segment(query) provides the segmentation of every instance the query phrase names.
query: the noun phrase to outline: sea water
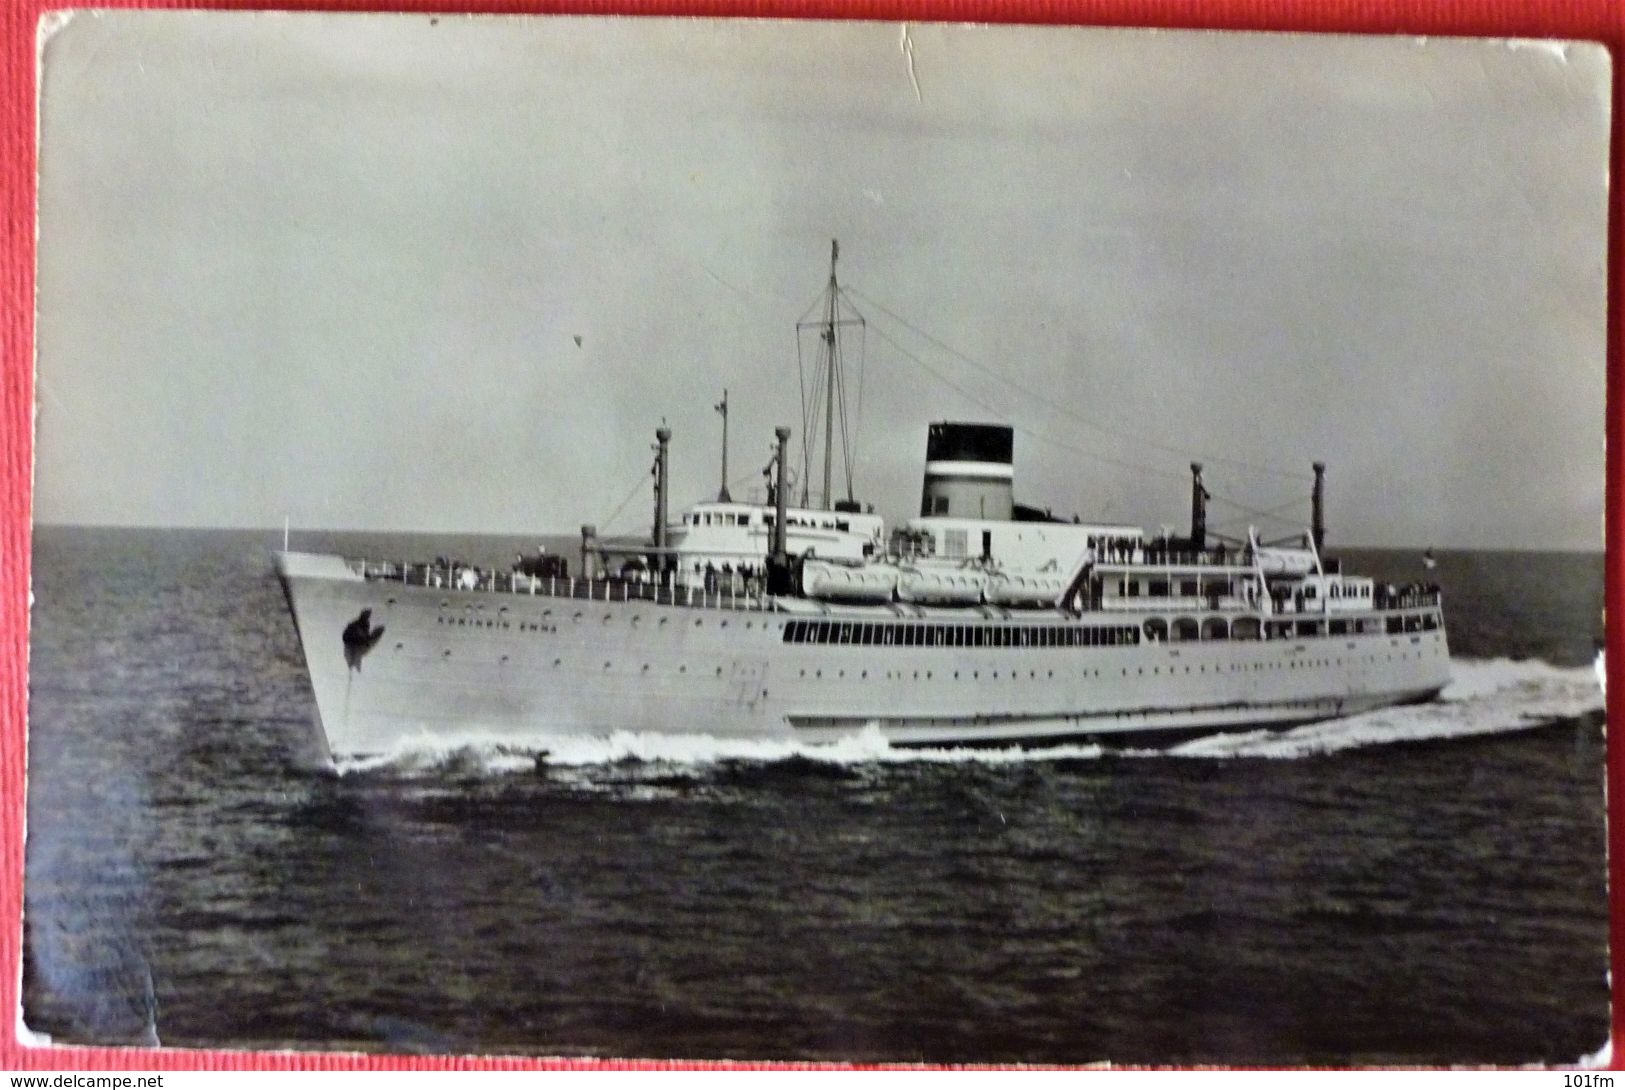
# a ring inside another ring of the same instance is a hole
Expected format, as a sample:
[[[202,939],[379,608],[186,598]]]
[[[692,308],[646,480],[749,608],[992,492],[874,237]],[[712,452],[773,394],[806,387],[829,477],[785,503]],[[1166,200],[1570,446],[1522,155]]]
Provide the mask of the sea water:
[[[1452,682],[1437,702],[1310,725],[1197,740],[1165,750],[893,750],[873,731],[827,746],[714,740],[698,722],[673,735],[615,734],[554,744],[540,774],[531,755],[479,735],[330,766],[312,743],[309,683],[269,556],[281,534],[43,528],[35,538],[23,1019],[32,1031],[70,1042],[464,1053],[947,1062],[1570,1063],[1602,1046],[1608,1029],[1602,699],[1591,664],[1600,632],[1602,557],[1582,554],[1442,553],[1433,572],[1413,553],[1343,552],[1350,568],[1391,582],[1440,581],[1454,658]],[[293,544],[393,559],[451,553],[501,564],[535,541],[305,534]]]

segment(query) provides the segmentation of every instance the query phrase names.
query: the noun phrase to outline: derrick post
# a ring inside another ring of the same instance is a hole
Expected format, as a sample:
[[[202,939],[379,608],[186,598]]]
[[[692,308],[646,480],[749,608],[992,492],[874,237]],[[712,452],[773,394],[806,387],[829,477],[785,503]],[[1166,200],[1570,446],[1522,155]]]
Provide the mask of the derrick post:
[[[1192,499],[1190,536],[1192,550],[1200,552],[1206,549],[1206,512],[1205,503],[1208,496],[1202,481],[1202,463],[1192,462],[1190,466],[1192,473]]]
[[[584,524],[581,528],[581,570],[583,579],[590,582],[593,577],[593,560],[596,544],[596,526],[589,524]]]
[[[787,553],[785,467],[787,463],[788,443],[791,433],[791,428],[780,426],[775,429],[776,449],[772,465],[773,471],[774,520],[768,569],[768,591],[772,594],[787,594],[790,589],[789,559]]]
[[[667,556],[665,552],[667,545],[668,492],[669,487],[668,466],[669,442],[672,434],[669,428],[662,426],[656,431],[657,445],[657,455],[655,467],[655,505],[653,543],[656,550],[656,570],[663,571],[667,568]]]
[[[715,406],[715,410],[722,416],[721,471],[721,482],[718,495],[718,501],[724,503],[732,502],[728,487],[728,395],[725,387],[720,403]]]
[[[1326,466],[1324,462],[1317,461],[1311,464],[1314,472],[1314,482],[1312,496],[1312,516],[1311,531],[1316,551],[1324,549],[1324,477]]]

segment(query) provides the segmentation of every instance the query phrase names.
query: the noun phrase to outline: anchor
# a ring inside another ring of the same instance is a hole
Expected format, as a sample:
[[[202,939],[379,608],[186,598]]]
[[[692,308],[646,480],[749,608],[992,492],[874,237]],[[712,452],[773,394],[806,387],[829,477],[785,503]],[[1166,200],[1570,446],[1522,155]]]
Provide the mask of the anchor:
[[[370,621],[371,613],[370,607],[362,610],[343,630],[342,637],[345,659],[350,669],[360,672],[362,658],[377,644],[385,630],[383,626],[373,628]]]

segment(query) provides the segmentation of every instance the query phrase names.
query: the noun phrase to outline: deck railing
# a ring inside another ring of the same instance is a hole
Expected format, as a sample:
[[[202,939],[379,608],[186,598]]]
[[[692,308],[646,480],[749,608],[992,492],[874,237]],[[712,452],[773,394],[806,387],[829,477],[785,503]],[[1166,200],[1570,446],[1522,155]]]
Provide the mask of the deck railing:
[[[364,579],[392,581],[408,585],[460,591],[616,602],[636,602],[710,609],[763,610],[772,608],[760,579],[733,574],[709,577],[700,585],[676,582],[669,574],[661,580],[614,577],[584,578],[540,576],[456,564],[402,563],[352,559],[346,561],[352,571]],[[1081,604],[1084,611],[1132,612],[1202,610],[1205,599],[1188,599],[1185,595],[1105,599],[1086,594]],[[1440,606],[1441,594],[1436,584],[1400,586],[1378,585],[1373,588],[1372,611],[1379,612]],[[1350,611],[1334,608],[1328,613],[1319,601],[1298,602],[1288,598],[1272,602],[1273,615],[1340,617]],[[1226,596],[1230,608],[1219,611],[1262,616],[1256,609],[1236,608],[1235,600]]]
[[[591,578],[535,576],[492,569],[419,563],[397,563],[360,559],[347,560],[350,569],[366,580],[385,580],[409,585],[479,593],[540,596],[607,602],[637,602],[711,609],[758,610],[769,608],[757,582],[737,577],[715,581],[710,586],[661,581],[609,577]]]

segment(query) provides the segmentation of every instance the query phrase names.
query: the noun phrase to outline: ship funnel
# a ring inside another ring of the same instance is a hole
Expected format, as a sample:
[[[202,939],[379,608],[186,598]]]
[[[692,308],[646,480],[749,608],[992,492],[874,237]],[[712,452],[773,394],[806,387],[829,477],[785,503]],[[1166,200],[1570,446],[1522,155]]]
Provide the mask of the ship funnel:
[[[1013,519],[1013,429],[1009,426],[977,423],[937,422],[929,427],[921,510],[921,515],[1006,521]]]
[[[1326,464],[1318,461],[1311,464],[1315,475],[1312,496],[1312,516],[1311,531],[1316,552],[1324,548],[1324,477]]]

